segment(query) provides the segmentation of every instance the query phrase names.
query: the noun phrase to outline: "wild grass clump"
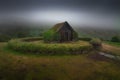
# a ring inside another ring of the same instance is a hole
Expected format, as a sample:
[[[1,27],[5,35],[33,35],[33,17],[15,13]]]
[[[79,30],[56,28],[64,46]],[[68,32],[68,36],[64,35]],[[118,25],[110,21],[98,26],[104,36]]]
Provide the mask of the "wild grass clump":
[[[32,42],[26,42],[25,40],[25,42],[21,40],[15,39],[16,40],[12,40],[8,42],[8,48],[13,49],[13,50],[27,53],[41,54],[45,54],[50,55],[55,54],[59,55],[64,54],[74,54],[89,53],[87,52],[91,51],[92,47],[88,42],[82,41],[73,42],[67,43],[43,43],[45,42],[41,40]]]
[[[113,36],[111,40],[111,42],[120,42],[120,37],[118,36]]]
[[[97,38],[93,38],[90,42],[90,45],[91,43],[94,48],[95,49],[100,50],[102,47],[102,41],[101,40]]]

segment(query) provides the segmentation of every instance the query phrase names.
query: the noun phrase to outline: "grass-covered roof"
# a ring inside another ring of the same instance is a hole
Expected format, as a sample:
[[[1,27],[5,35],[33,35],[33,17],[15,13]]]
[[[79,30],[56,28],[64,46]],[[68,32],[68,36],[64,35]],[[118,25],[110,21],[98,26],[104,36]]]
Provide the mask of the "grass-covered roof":
[[[66,26],[70,26],[67,28],[71,28],[69,29],[73,30],[71,26],[69,25],[67,21],[60,23],[57,24],[53,27],[51,29],[57,32],[63,27]]]

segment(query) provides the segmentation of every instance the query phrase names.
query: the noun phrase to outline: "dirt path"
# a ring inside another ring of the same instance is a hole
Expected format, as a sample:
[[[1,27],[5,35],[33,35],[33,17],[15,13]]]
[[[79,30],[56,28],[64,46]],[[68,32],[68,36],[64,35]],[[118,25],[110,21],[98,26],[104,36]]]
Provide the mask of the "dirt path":
[[[113,46],[105,43],[103,45],[103,50],[114,54],[117,55],[119,55],[120,57],[120,47]]]

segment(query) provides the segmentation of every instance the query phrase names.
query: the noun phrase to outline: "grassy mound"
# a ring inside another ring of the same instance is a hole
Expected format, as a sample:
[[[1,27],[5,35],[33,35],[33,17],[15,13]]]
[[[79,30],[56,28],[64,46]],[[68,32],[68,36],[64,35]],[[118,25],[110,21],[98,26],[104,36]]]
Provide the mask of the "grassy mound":
[[[44,41],[35,39],[34,40],[32,39],[32,41],[28,41],[31,40],[31,38],[27,39],[15,39],[8,42],[8,46],[9,48],[17,51],[30,53],[39,54],[45,54],[49,55],[54,54],[74,54],[89,53],[87,52],[91,51],[92,47],[88,42],[82,41],[73,42],[65,43],[44,43]]]

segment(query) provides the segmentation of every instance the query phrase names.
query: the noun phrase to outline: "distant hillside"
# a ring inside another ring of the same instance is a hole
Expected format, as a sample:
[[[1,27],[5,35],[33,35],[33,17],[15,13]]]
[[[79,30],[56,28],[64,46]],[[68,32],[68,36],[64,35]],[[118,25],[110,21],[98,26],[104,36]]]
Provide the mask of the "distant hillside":
[[[30,25],[26,24],[0,24],[0,41],[7,41],[12,38],[16,38],[27,37],[35,37],[42,36],[42,33],[52,27],[53,26],[38,25],[28,24]],[[112,37],[118,35],[120,36],[120,29],[114,29],[116,28],[112,29],[108,29],[98,28],[87,27],[89,28],[85,27],[78,27],[80,28],[76,27],[77,28],[73,27],[78,33],[79,35],[79,37],[96,37],[106,40],[110,40],[111,38]]]
[[[117,35],[120,36],[120,30],[116,29],[109,29],[95,28],[85,28],[81,27],[83,28],[75,28],[75,29],[78,33],[80,37],[96,37],[106,40],[110,40],[111,38],[112,37]]]

